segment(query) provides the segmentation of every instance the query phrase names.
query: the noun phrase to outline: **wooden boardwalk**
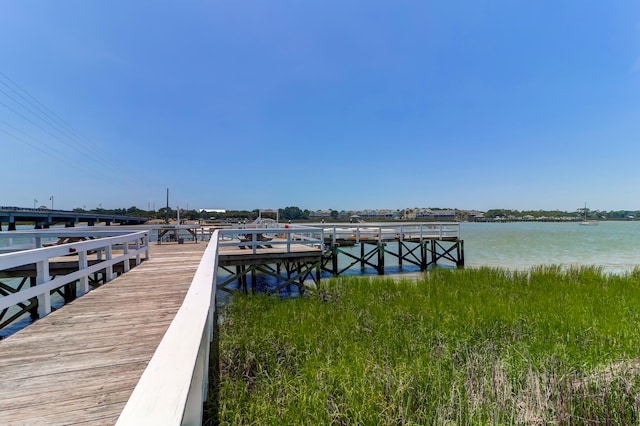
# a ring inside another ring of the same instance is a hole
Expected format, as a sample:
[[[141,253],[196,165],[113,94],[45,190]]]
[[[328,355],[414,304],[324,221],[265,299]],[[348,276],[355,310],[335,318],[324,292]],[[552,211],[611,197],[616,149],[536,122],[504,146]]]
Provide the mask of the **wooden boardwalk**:
[[[206,246],[205,242],[197,243],[151,245],[150,259],[123,275],[54,312],[12,336],[0,342],[0,425],[30,425],[115,424],[123,408],[184,298]]]

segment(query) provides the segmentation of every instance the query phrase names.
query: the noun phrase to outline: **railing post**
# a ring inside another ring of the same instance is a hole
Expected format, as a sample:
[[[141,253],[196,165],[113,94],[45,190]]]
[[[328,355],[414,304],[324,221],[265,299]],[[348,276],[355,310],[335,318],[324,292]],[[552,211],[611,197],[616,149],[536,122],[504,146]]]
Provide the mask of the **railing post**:
[[[44,317],[51,312],[51,298],[50,291],[46,290],[44,293],[37,295],[38,301],[38,314],[40,318]],[[43,284],[49,280],[50,274],[49,267],[49,263],[48,259],[45,259],[36,263],[36,270],[37,272],[36,281],[38,285]]]
[[[135,242],[136,258],[136,266],[140,265],[141,261],[141,257],[139,251],[139,250],[141,246],[140,242],[141,240],[140,238],[136,238]],[[144,241],[144,236],[143,239]]]
[[[143,242],[146,249],[144,259],[147,260],[149,259],[149,248],[150,236],[150,232],[148,232],[144,235],[143,240]]]
[[[89,284],[88,275],[84,274],[79,281],[79,291],[80,295],[86,294],[89,290]],[[79,270],[87,269],[88,265],[88,257],[86,251],[80,251],[79,254]]]
[[[113,278],[113,266],[114,265],[110,264],[105,268],[105,282],[110,282]],[[110,244],[106,246],[106,261],[109,263],[112,259],[112,245],[110,242]]]
[[[385,248],[384,243],[380,242],[378,243],[377,252],[378,258],[377,271],[378,275],[384,275],[385,264],[384,260]]]
[[[125,241],[124,243],[123,250],[125,259],[123,265],[123,273],[129,272],[130,268],[130,260],[128,255],[129,253],[129,241]]]
[[[290,253],[291,251],[291,230],[287,230],[287,253]]]
[[[401,225],[399,229],[398,244],[398,264],[401,268],[403,265],[403,228]]]

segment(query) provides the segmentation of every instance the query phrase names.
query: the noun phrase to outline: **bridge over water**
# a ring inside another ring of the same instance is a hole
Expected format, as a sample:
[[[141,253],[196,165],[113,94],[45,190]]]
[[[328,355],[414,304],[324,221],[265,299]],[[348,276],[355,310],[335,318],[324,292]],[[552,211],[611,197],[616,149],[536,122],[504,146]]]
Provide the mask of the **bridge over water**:
[[[397,260],[425,266],[444,261],[459,265],[461,245],[456,224],[417,224],[284,226],[274,228],[228,229],[200,233],[201,237],[211,235],[208,244],[196,237],[196,229],[168,243],[153,242],[152,231],[110,227],[1,232],[0,240],[10,238],[21,250],[0,254],[0,280],[22,277],[20,286],[12,288],[0,282],[0,311],[21,310],[21,315],[31,315],[40,319],[0,342],[0,424],[69,424],[80,423],[134,425],[147,424],[202,424],[203,408],[217,360],[210,355],[216,353],[216,290],[232,292],[255,288],[255,275],[265,274],[280,281],[274,292],[286,285],[298,286],[302,290],[308,285],[316,285],[321,274],[335,274],[343,272],[332,265],[348,246],[371,246],[361,258],[355,252],[356,264],[375,264],[376,253],[384,254],[397,244]],[[67,304],[54,310],[51,299],[59,293]],[[384,261],[374,269],[384,274]]]
[[[53,210],[40,208],[36,209],[28,208],[0,206],[0,231],[2,231],[3,223],[7,224],[8,230],[15,231],[17,222],[28,222],[33,223],[35,229],[45,229],[57,224],[64,224],[68,227],[72,227],[77,223],[85,223],[89,226],[93,226],[97,223],[101,222],[107,225],[114,223],[126,225],[143,224],[149,219],[145,217],[86,212],[77,212],[61,210]]]

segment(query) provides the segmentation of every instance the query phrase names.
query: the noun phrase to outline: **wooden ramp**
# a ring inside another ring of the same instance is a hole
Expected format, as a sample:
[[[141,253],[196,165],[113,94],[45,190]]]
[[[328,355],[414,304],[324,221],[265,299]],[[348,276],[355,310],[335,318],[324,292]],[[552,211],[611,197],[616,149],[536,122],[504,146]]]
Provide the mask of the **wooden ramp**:
[[[123,275],[54,312],[33,324],[0,342],[0,425],[31,425],[114,424],[183,300],[205,249],[206,242],[197,243],[151,245],[150,259]]]

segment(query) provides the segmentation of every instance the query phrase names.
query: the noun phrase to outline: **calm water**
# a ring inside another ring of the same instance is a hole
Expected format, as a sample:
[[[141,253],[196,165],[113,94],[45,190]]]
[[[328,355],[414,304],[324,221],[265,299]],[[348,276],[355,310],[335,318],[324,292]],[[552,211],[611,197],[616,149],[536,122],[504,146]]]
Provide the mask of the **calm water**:
[[[489,266],[501,267],[509,269],[526,269],[533,266],[546,264],[575,265],[593,265],[602,266],[607,272],[618,273],[629,271],[640,265],[640,222],[602,222],[597,226],[581,226],[575,223],[461,223],[461,235],[465,243],[465,262],[468,267]]]

